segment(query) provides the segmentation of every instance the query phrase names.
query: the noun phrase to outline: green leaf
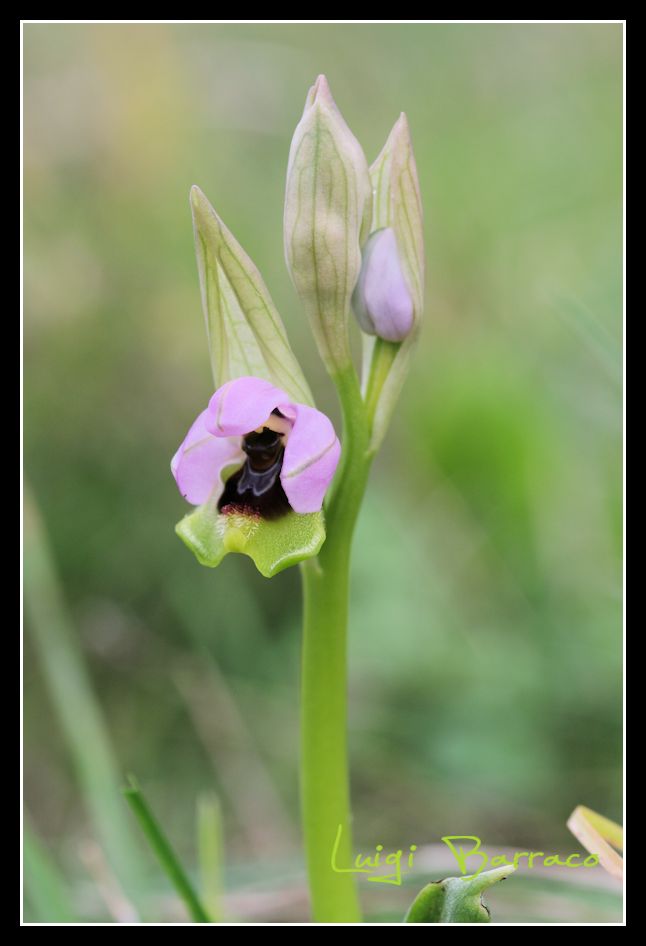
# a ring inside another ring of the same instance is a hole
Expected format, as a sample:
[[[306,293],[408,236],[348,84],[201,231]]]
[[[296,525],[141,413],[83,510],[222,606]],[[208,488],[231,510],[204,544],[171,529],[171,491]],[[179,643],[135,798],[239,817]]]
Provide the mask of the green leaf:
[[[482,901],[483,892],[497,882],[504,879],[516,869],[510,864],[474,876],[460,877],[453,877],[429,884],[423,888],[411,906],[405,919],[406,923],[487,923],[491,920],[489,911]]]
[[[325,539],[324,513],[298,514],[292,511],[273,521],[256,516],[236,512],[224,514],[217,511],[217,502],[209,501],[183,518],[176,526],[177,533],[203,566],[216,567],[229,552],[236,552],[249,555],[264,578],[272,577],[280,571],[305,559],[317,555]]]
[[[311,392],[290,346],[283,324],[257,268],[221,220],[199,187],[193,185],[190,195],[198,266],[212,369],[216,388],[230,380],[244,376],[260,377],[285,390],[295,402],[313,405]]]

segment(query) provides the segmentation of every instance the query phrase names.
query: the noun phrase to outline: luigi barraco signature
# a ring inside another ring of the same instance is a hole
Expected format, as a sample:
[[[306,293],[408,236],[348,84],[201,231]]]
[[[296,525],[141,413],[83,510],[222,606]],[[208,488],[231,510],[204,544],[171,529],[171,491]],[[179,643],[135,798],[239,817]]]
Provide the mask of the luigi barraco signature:
[[[475,836],[445,836],[441,840],[448,846],[456,860],[462,874],[476,877],[485,869],[498,867],[506,865],[534,867],[534,862],[539,859],[543,867],[559,866],[571,868],[596,866],[599,862],[598,856],[590,853],[581,861],[582,854],[571,854],[565,860],[554,854],[547,855],[543,852],[516,852],[511,860],[504,855],[490,856],[481,850],[481,840]],[[402,849],[383,855],[383,844],[376,845],[374,856],[360,854],[356,856],[353,867],[338,866],[337,857],[343,830],[343,826],[339,824],[331,858],[332,871],[339,873],[362,873],[372,875],[367,878],[370,882],[402,885],[402,874],[413,871],[413,863],[417,845],[411,844],[406,856]],[[393,872],[385,874],[375,873],[385,867],[392,867]],[[466,848],[455,842],[469,842]],[[527,858],[527,865],[521,863],[523,858]],[[405,865],[402,870],[402,859]]]

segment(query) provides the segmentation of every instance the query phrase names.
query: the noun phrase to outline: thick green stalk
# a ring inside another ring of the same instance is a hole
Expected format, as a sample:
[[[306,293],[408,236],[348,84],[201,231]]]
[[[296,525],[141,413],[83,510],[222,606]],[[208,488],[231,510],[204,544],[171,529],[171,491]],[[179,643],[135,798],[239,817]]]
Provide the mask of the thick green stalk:
[[[335,377],[343,409],[344,429],[342,458],[326,511],[327,539],[318,557],[302,564],[304,591],[304,630],[302,664],[301,786],[303,823],[313,916],[316,922],[361,922],[361,914],[353,873],[334,871],[333,854],[340,825],[342,830],[335,858],[336,868],[352,868],[352,854],[347,746],[347,629],[350,555],[352,538],[370,467],[368,449],[369,427],[354,368]]]

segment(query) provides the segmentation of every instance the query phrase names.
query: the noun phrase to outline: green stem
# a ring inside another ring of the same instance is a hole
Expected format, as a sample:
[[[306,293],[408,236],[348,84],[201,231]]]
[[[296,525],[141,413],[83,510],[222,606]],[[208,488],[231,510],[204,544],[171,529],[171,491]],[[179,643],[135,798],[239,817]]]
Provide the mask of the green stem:
[[[364,397],[366,412],[371,430],[374,417],[379,402],[379,398],[385,382],[392,367],[395,358],[401,346],[401,342],[391,342],[377,337],[374,344]]]
[[[353,867],[347,749],[347,660],[346,647],[351,543],[370,468],[368,445],[369,424],[353,367],[335,377],[343,412],[344,429],[342,458],[326,510],[326,541],[317,559],[307,561],[301,566],[304,586],[304,628],[302,666],[301,784],[303,825],[311,895],[313,919],[317,922],[361,922],[361,914],[353,872],[335,872],[332,861],[340,825],[342,831],[335,858],[337,868]]]

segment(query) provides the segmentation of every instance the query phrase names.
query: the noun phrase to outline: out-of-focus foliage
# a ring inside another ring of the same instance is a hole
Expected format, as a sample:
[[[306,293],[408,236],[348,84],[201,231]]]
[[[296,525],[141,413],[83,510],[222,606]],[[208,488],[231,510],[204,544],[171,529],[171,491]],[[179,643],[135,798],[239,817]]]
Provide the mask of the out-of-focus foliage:
[[[297,783],[300,589],[294,568],[266,582],[243,557],[232,556],[216,571],[200,568],[172,531],[186,509],[170,475],[169,460],[212,390],[187,194],[197,182],[263,274],[320,406],[338,420],[334,398],[283,262],[282,213],[287,155],[307,87],[323,71],[346,118],[372,162],[402,108],[410,121],[426,217],[427,303],[421,342],[391,430],[375,467],[355,542],[351,637],[351,743],[357,844],[422,845],[449,833],[474,834],[490,844],[573,851],[564,820],[582,802],[621,822],[621,28],[617,25],[120,25],[26,24],[25,31],[25,462],[49,537],[65,597],[123,770],[136,772],[181,856],[193,859],[193,804],[201,790],[215,788],[221,797],[232,881],[298,852]],[[67,750],[28,636],[25,663],[25,786],[33,825],[67,876],[88,884],[77,846],[90,832]]]

